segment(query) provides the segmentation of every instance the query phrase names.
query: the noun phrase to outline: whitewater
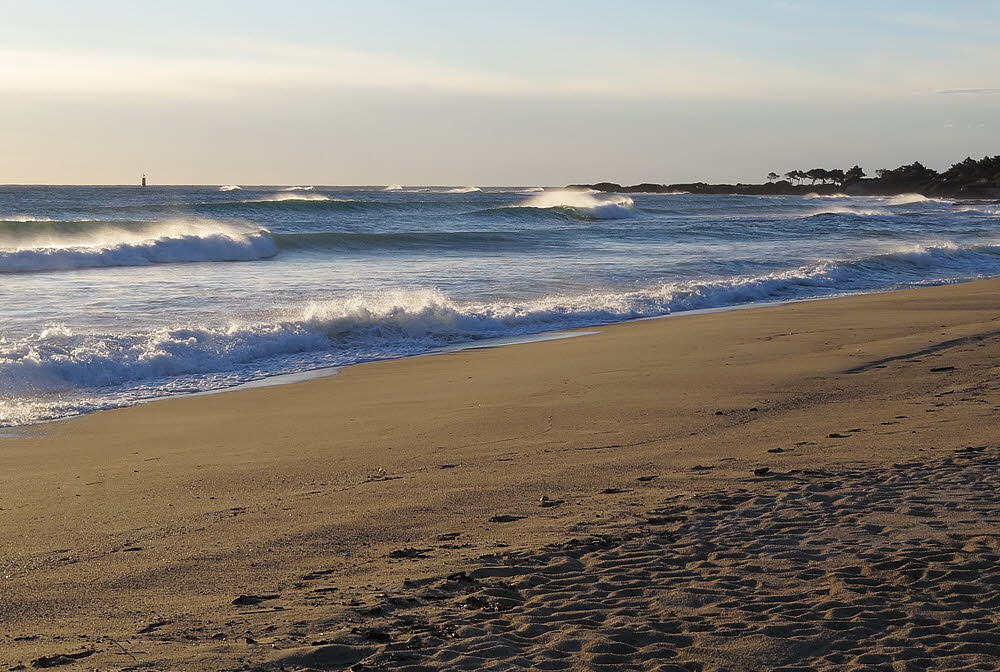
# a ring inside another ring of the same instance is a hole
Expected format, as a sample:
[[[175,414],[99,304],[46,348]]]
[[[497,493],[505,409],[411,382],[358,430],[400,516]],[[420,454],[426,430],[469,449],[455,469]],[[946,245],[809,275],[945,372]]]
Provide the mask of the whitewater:
[[[995,203],[941,201],[906,193],[888,198],[714,196],[686,194],[608,194],[527,186],[357,187],[223,185],[199,187],[0,187],[0,426],[24,425],[181,394],[218,390],[285,374],[434,352],[442,347],[710,309],[880,291],[1000,275],[1000,210]]]

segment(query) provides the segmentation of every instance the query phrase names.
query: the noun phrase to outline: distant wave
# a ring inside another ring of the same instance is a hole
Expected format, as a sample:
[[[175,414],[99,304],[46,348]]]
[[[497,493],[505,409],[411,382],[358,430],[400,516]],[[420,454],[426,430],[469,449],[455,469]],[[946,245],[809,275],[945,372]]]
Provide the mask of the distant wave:
[[[544,188],[540,187],[528,187],[524,189],[523,188],[522,193],[533,193],[544,192],[545,190]]]
[[[401,185],[397,184],[393,184],[388,186],[383,189],[383,191],[403,191],[404,187]]]
[[[312,186],[290,186],[283,190],[286,191],[310,191],[315,188]]]
[[[1000,215],[1000,205],[975,205],[960,203],[955,203],[957,212],[975,212],[990,215]]]
[[[224,192],[239,190],[241,190],[241,187],[237,185],[225,185],[219,187],[219,191]]]
[[[807,218],[828,215],[850,215],[862,217],[881,216],[887,216],[892,213],[884,209],[849,206],[832,206],[818,209],[801,216]]]
[[[945,270],[971,276],[1000,273],[1000,246],[981,245],[964,248],[947,244],[916,246],[851,260],[822,260],[796,269],[759,275],[659,284],[628,292],[595,292],[571,296],[555,295],[532,300],[481,303],[456,301],[437,291],[412,289],[378,292],[311,304],[300,312],[272,320],[230,323],[223,326],[199,325],[116,334],[77,333],[67,328],[55,328],[18,340],[0,341],[0,396],[16,398],[27,393],[130,384],[146,380],[237,370],[248,362],[303,353],[340,353],[339,364],[370,357],[393,357],[422,352],[451,343],[602,324],[689,310],[871,290],[911,282],[924,282]]]
[[[323,194],[315,193],[287,192],[281,192],[270,195],[232,200],[211,200],[164,203],[153,203],[118,205],[110,205],[100,209],[125,211],[136,210],[179,209],[215,206],[230,207],[236,205],[295,202],[319,202],[345,200],[351,199],[335,199]]]
[[[94,208],[109,213],[126,213],[138,216],[171,216],[173,212],[182,215],[188,213],[196,213],[208,215],[231,215],[252,217],[262,212],[281,211],[300,211],[305,212],[328,211],[362,211],[372,209],[407,210],[420,208],[423,204],[387,199],[381,201],[331,197],[323,194],[297,191],[298,192],[284,192],[261,197],[235,200],[211,200],[184,202],[118,205]]]
[[[271,234],[277,246],[280,250],[340,250],[344,251],[389,250],[456,249],[481,250],[485,247],[518,249],[536,244],[538,236],[529,232],[487,231],[472,231],[377,232],[328,232]]]
[[[852,197],[844,193],[826,194],[819,194],[815,192],[811,192],[806,194],[803,198],[808,200],[819,199],[839,199],[850,198]]]
[[[811,192],[802,197],[807,200],[866,198],[879,200],[890,206],[907,205],[907,204],[933,202],[946,202],[939,199],[929,198],[917,193],[904,193],[889,197],[876,197],[852,196],[844,193],[822,194]]]
[[[939,199],[929,198],[917,193],[904,193],[888,198],[887,204],[891,206],[912,204],[915,203],[922,203],[933,202],[942,203],[947,201]]]
[[[261,227],[209,221],[172,221],[147,224],[141,228],[109,223],[85,226],[80,223],[61,223],[32,231],[0,229],[0,273],[26,273],[115,266],[145,266],[158,263],[167,263],[258,260],[274,256],[278,251],[269,232]]]
[[[584,220],[617,219],[635,217],[634,203],[631,198],[621,195],[598,195],[595,191],[553,190],[540,192],[520,204],[487,209],[479,213],[484,214],[506,212],[514,213],[528,211],[555,211],[575,219]]]
[[[189,209],[213,213],[235,213],[261,211],[301,211],[305,212],[324,211],[337,211],[360,212],[371,210],[407,210],[421,208],[420,204],[401,202],[394,202],[391,198],[383,201],[373,200],[361,200],[345,198],[335,198],[319,194],[294,192],[271,197],[247,200],[222,202],[208,202],[193,204],[179,204],[171,207],[182,210]]]
[[[450,189],[446,192],[449,193],[463,194],[468,193],[480,192],[483,190],[478,187],[472,186],[467,186],[465,187],[461,187]]]
[[[278,193],[271,196],[255,199],[239,201],[245,203],[272,202],[301,201],[324,201],[337,200],[321,194]],[[285,191],[302,191],[297,188],[293,188]]]
[[[578,210],[566,207],[538,208],[514,205],[492,207],[468,212],[464,216],[484,219],[488,222],[494,218],[515,220],[562,221],[590,222],[602,220],[586,210]]]

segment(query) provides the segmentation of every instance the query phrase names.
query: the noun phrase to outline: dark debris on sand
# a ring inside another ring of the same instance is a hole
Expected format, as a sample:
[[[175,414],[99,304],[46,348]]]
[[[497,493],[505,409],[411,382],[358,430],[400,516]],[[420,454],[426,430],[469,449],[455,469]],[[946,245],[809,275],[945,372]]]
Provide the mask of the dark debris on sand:
[[[62,653],[49,656],[42,656],[31,661],[31,666],[35,668],[48,668],[74,664],[81,659],[86,658],[96,653],[96,649],[87,649],[79,652],[67,653]]]

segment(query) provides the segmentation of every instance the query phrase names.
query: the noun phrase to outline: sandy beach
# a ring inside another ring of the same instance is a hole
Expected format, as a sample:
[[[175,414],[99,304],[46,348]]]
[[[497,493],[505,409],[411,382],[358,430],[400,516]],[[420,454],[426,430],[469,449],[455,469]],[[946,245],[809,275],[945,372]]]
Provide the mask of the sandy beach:
[[[287,385],[168,400],[37,426],[0,441],[0,669],[373,670],[473,669],[742,671],[881,670],[996,670],[1000,664],[1000,597],[997,428],[1000,409],[1000,279],[963,284],[618,324],[582,337],[352,366],[330,377]]]

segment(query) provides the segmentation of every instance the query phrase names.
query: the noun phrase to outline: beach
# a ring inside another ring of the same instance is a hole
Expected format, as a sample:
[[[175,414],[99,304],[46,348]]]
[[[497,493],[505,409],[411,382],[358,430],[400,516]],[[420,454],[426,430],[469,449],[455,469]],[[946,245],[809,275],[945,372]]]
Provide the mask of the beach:
[[[107,670],[385,669],[716,670],[996,670],[1000,656],[997,436],[1000,280],[993,280],[613,324],[578,337],[355,365],[323,378],[286,385],[170,399],[14,430],[0,441],[0,609],[2,669],[57,666]]]

